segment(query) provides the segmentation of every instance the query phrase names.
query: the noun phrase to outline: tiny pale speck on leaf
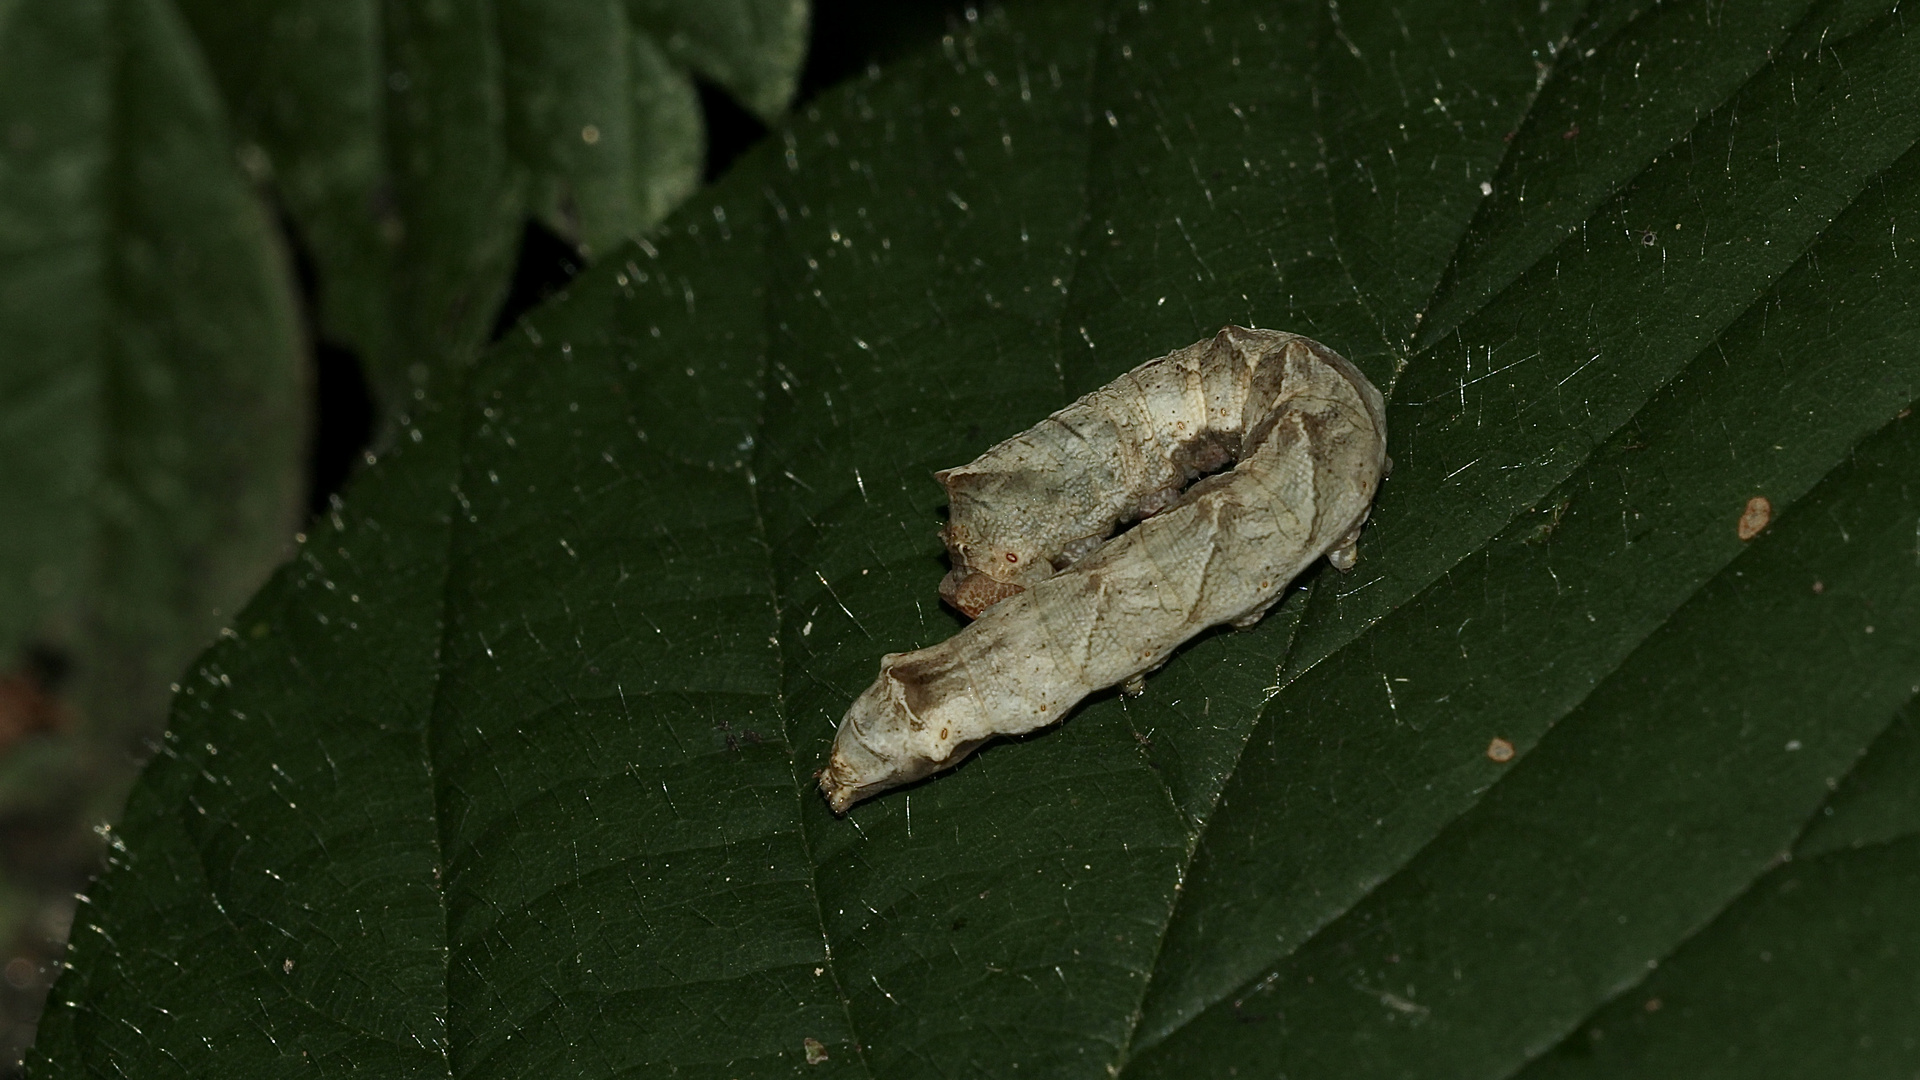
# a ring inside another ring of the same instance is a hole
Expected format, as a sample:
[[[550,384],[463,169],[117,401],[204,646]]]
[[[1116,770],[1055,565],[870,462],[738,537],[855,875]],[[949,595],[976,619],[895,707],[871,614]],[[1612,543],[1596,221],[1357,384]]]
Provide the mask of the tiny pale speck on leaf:
[[[1492,739],[1486,750],[1486,756],[1491,760],[1497,763],[1504,763],[1513,759],[1516,751],[1514,746],[1509,740],[1497,737]]]
[[[811,1037],[802,1039],[806,1063],[811,1066],[816,1066],[829,1060],[829,1056],[824,1045]]]
[[[283,974],[290,974],[295,965],[293,960],[287,958],[283,963]]]
[[[1772,514],[1771,502],[1765,496],[1755,496],[1749,499],[1739,519],[1737,526],[1737,535],[1741,541],[1749,541],[1765,529],[1770,522]]]

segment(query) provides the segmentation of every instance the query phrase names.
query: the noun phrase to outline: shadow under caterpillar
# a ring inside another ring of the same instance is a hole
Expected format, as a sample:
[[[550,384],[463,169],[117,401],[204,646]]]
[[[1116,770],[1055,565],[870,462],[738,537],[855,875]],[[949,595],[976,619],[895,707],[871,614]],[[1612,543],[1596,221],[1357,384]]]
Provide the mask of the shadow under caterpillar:
[[[960,467],[936,474],[949,494],[950,518],[943,535],[953,565],[940,587],[941,597],[976,620],[940,645],[883,656],[877,680],[855,700],[841,724],[819,785],[836,813],[875,794],[954,766],[992,736],[1022,734],[1055,723],[1087,694],[1120,683],[1134,689],[1180,645],[1213,624],[1253,625],[1279,600],[1291,580],[1323,554],[1336,569],[1349,570],[1357,559],[1356,540],[1388,468],[1383,396],[1351,363],[1324,345],[1295,334],[1228,326],[1212,338],[1143,364]],[[1115,527],[1133,520],[1139,525],[1114,537]]]

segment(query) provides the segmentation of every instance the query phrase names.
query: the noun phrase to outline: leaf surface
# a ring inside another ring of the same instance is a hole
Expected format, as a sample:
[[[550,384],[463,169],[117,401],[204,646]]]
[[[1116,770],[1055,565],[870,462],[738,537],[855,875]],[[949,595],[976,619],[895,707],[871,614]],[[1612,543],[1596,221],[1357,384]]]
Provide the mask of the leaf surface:
[[[210,653],[127,828],[127,864],[102,880],[43,1053],[105,1072],[167,1058],[236,1075],[382,1052],[456,1075],[1035,1075],[1290,1074],[1506,1076],[1557,1043],[1743,895],[1818,811],[1852,766],[1914,690],[1914,399],[1920,392],[1912,258],[1919,115],[1906,100],[1920,48],[1889,9],[1865,5],[1323,8],[1216,1],[1199,12],[1066,3],[985,14],[922,56],[821,100],[647,244],[601,264],[495,353],[375,471],[248,615],[263,628]],[[1317,574],[1258,628],[1197,638],[1132,700],[1099,694],[1056,730],[988,749],[955,771],[832,817],[811,785],[841,714],[885,653],[940,641],[959,625],[938,603],[940,491],[930,478],[1133,365],[1238,320],[1322,337],[1390,388],[1392,474],[1352,575]],[[1630,57],[1707,52],[1711,72],[1656,72],[1622,104],[1610,95]],[[1546,211],[1486,194],[1523,177],[1557,188]],[[196,986],[243,982],[258,1014],[223,1014]],[[172,993],[195,1001],[132,1034],[117,1018]],[[164,911],[170,942],[129,953],[125,938]],[[352,948],[386,909],[408,912],[378,950]],[[1746,540],[1736,526],[1757,496],[1772,525]],[[386,854],[337,856],[348,834]],[[420,993],[345,991],[397,979]]]
[[[1920,994],[1914,957],[1920,942],[1911,895],[1920,882],[1920,840],[1910,833],[1889,843],[1835,852],[1778,867],[1648,978],[1519,1075],[1526,1080],[1602,1077],[1794,1077],[1838,1069],[1857,1076],[1897,1076],[1909,1068],[1919,1047],[1909,1021]]]
[[[1900,711],[1864,757],[1849,772],[1822,809],[1796,841],[1793,850],[1796,858],[1806,858],[1837,850],[1864,847],[1920,832],[1920,793],[1910,781],[1920,767],[1920,698],[1915,698]]]
[[[81,762],[120,795],[116,766],[164,717],[169,685],[283,556],[299,514],[308,392],[289,268],[263,208],[233,162],[223,112],[191,39],[169,5],[144,0],[18,1],[0,14],[0,348],[0,675],[6,682],[0,729],[7,743],[33,728],[29,695],[48,690],[62,698],[61,712],[114,748],[107,762]],[[27,775],[21,786],[45,789],[52,777]],[[23,655],[51,655],[37,674]]]

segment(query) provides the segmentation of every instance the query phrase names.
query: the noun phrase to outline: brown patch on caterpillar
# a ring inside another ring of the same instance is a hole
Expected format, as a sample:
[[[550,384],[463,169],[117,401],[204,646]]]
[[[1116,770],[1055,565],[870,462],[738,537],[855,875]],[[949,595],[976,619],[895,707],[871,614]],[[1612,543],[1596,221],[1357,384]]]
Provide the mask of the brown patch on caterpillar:
[[[942,578],[938,592],[944,601],[975,619],[987,608],[1024,590],[1024,586],[1011,582],[1002,581],[969,569],[955,568]]]
[[[1280,600],[1292,579],[1322,555],[1344,570],[1358,557],[1355,542],[1388,463],[1382,396],[1349,362],[1323,345],[1293,334],[1228,327],[1212,338],[1142,365],[960,467],[935,474],[949,495],[949,523],[942,533],[953,566],[939,587],[943,598],[976,620],[945,643],[882,659],[880,675],[847,712],[819,783],[834,809],[951,767],[993,736],[1023,734],[1054,723],[1090,692],[1116,685],[1136,686],[1181,644],[1210,625],[1251,625]]]

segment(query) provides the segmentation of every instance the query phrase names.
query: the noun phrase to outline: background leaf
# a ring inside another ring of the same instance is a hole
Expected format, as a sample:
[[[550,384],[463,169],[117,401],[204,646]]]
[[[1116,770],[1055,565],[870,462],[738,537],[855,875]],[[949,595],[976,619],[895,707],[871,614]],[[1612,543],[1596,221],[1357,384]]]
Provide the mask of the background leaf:
[[[40,987],[32,960],[42,938],[65,936],[58,923],[98,852],[86,827],[116,811],[146,741],[157,735],[173,680],[286,553],[301,503],[309,379],[287,261],[268,217],[235,163],[221,107],[191,39],[169,6],[144,0],[21,1],[0,7],[0,411],[0,749],[8,749],[0,776],[7,881],[0,888],[0,947],[6,948],[8,994]],[[29,1032],[4,1031],[9,1049]]]
[[[796,85],[808,35],[806,0],[600,0],[562,5],[530,0],[245,0],[177,0],[201,41],[246,140],[245,159],[261,178],[269,177],[316,263],[322,327],[361,352],[379,400],[391,410],[407,409],[435,371],[466,362],[488,336],[507,290],[524,219],[531,213],[587,253],[601,253],[647,230],[697,187],[706,141],[693,79],[716,81],[769,123],[784,110]]]
[[[379,1066],[466,1075],[1118,1075],[1499,1076],[1552,1067],[1619,1029],[1649,971],[1702,1000],[1698,1024],[1801,992],[1795,978],[1724,983],[1727,949],[1812,927],[1788,969],[1824,995],[1911,992],[1893,949],[1910,936],[1888,906],[1913,873],[1899,714],[1920,691],[1915,269],[1919,41],[1884,3],[1306,6],[1217,0],[1198,9],[1067,3],[979,14],[925,54],[819,101],[646,244],[605,260],[414,423],[190,679],[90,907],[38,1051],[39,1070],[237,1075]],[[1259,628],[1196,639],[1132,701],[1098,695],[1057,730],[986,750],[957,771],[832,817],[810,779],[878,655],[946,638],[959,623],[937,605],[939,491],[929,478],[1137,363],[1236,321],[1309,332],[1355,358],[1390,394],[1391,476],[1352,575],[1315,574]],[[1692,1062],[1679,1025],[1624,1046],[1676,1074]],[[1856,1009],[1845,1030],[1898,1044],[1898,1009]],[[1739,1045],[1786,1072],[1798,1060],[1760,1034]],[[1806,868],[1804,899],[1775,903],[1782,872]],[[1759,497],[1771,525],[1743,540],[1736,523]]]

